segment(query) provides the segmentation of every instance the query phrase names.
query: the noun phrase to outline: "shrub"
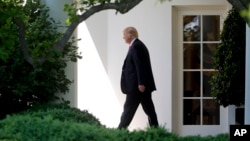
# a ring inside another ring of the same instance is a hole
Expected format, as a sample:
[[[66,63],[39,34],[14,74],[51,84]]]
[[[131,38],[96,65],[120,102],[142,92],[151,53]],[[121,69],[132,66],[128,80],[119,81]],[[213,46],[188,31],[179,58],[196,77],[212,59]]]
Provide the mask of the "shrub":
[[[198,136],[193,136],[181,137],[175,134],[168,132],[165,128],[161,127],[155,128],[147,128],[144,130],[139,130],[129,131],[125,129],[121,130],[113,128],[108,128],[100,124],[97,118],[90,114],[86,111],[81,111],[76,108],[72,108],[66,105],[62,104],[58,105],[51,104],[49,105],[43,105],[35,106],[31,109],[21,113],[17,114],[13,114],[8,116],[4,119],[0,121],[0,141],[228,141],[229,139],[228,134],[222,134],[215,136],[208,136],[204,137]]]
[[[128,141],[178,141],[178,136],[172,133],[168,132],[167,131],[167,130],[161,127],[159,128],[148,128],[145,130],[139,130],[131,132],[127,138],[128,138]]]
[[[136,141],[140,140],[151,141],[155,140],[162,141],[169,141],[173,139],[168,138],[169,133],[168,133],[163,129],[152,129],[148,130],[150,134],[147,134],[147,131],[135,131],[131,133],[127,130],[110,129],[102,126],[99,126],[86,123],[79,123],[71,121],[63,121],[56,119],[49,115],[42,117],[44,118],[37,117],[33,117],[30,115],[12,115],[14,116],[9,116],[0,122],[0,140],[5,140],[28,141],[90,141]]]
[[[101,124],[99,120],[93,115],[86,110],[81,111],[81,110],[77,108],[71,107],[65,104],[45,104],[41,105],[37,105],[28,110],[24,112],[18,113],[24,115],[28,115],[32,117],[36,117],[43,118],[47,116],[51,116],[55,119],[62,121],[69,121],[81,123],[87,123],[95,125],[101,126]]]
[[[210,83],[213,88],[211,93],[217,100],[219,104],[225,107],[232,105],[239,106],[244,105],[245,99],[245,46],[246,41],[245,37],[246,33],[246,24],[244,20],[240,15],[234,6],[229,12],[227,17],[224,22],[223,29],[220,36],[221,42],[219,45],[214,57],[214,69],[218,70],[218,73],[212,77]]]
[[[103,128],[93,125],[86,123],[82,123],[80,124],[76,122],[70,121],[63,121],[56,119],[49,115],[42,117],[44,118],[37,117],[33,117],[30,115],[17,115],[10,117],[10,116],[0,122],[0,139],[14,139],[20,141],[58,141],[91,140],[100,140],[100,134],[98,134],[99,130],[103,130]]]

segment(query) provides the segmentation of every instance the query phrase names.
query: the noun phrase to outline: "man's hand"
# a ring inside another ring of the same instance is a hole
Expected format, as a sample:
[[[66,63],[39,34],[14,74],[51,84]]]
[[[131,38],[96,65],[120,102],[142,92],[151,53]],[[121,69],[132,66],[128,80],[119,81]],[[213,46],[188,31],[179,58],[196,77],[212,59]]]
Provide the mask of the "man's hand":
[[[141,93],[143,93],[145,90],[145,86],[143,85],[139,85],[138,88]]]

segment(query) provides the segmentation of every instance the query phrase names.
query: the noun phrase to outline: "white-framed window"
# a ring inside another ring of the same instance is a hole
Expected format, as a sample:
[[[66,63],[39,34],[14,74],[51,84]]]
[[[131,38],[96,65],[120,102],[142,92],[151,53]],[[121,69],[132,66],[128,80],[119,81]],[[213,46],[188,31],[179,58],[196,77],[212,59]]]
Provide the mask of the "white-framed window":
[[[220,6],[200,6],[189,7],[181,6],[174,8],[173,13],[175,15],[173,19],[173,36],[174,38],[173,45],[173,98],[174,102],[173,107],[174,115],[173,122],[173,131],[178,133],[180,135],[215,135],[219,133],[223,133],[228,132],[228,109],[218,105],[214,97],[211,96],[211,86],[209,82],[211,77],[218,71],[213,68],[213,57],[216,49],[220,42],[220,33],[223,25],[223,21],[227,12],[226,7]]]
[[[216,72],[213,68],[213,57],[220,41],[219,37],[220,33],[220,15],[214,15],[199,14],[195,15],[182,15],[183,27],[182,49],[183,51],[183,65],[182,69],[183,77],[183,97],[182,95],[183,103],[183,125],[220,125],[220,110],[219,106],[216,101],[211,95],[211,86],[209,83],[209,81]]]

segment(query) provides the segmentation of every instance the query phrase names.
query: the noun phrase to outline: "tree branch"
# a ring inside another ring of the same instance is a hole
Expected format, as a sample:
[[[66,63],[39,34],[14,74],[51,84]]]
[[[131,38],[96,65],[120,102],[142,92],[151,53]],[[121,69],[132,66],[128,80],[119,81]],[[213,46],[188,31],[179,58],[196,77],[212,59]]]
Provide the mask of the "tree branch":
[[[88,18],[96,13],[97,13],[104,10],[113,9],[117,11],[122,14],[124,14],[126,13],[140,3],[143,0],[122,0],[118,3],[109,3],[97,5],[92,7],[81,15],[78,16],[78,20],[74,21],[71,23],[66,31],[63,36],[53,47],[56,51],[62,51],[64,47],[64,46],[70,38],[74,31],[80,23],[88,19]]]
[[[59,52],[63,51],[64,48],[68,41],[72,35],[74,31],[80,23],[88,19],[88,18],[96,13],[104,10],[113,9],[122,14],[126,13],[140,3],[143,0],[120,0],[120,2],[107,3],[93,6],[81,15],[78,15],[78,20],[72,22],[69,26],[66,31],[63,35],[61,39],[55,43],[52,47],[55,51],[59,51]],[[36,66],[35,62],[38,63],[42,64],[48,57],[38,58],[34,59],[29,52],[27,42],[25,39],[25,24],[21,21],[16,19],[15,22],[19,28],[19,38],[21,49],[23,53],[23,55],[26,61],[35,67]]]
[[[18,19],[14,19],[14,23],[16,23],[16,24],[19,28],[19,39],[20,45],[23,55],[24,59],[33,66],[34,66],[34,62],[31,55],[28,50],[28,46],[26,41],[25,38],[25,24],[21,21]]]
[[[64,48],[68,41],[72,35],[74,31],[80,23],[88,19],[88,18],[96,13],[104,10],[113,9],[122,14],[124,14],[126,13],[140,3],[143,0],[120,0],[120,2],[107,3],[94,6],[93,6],[81,15],[78,15],[78,20],[72,22],[69,26],[66,31],[63,35],[61,39],[55,43],[52,47],[55,51],[59,51],[59,52],[63,51]],[[48,57],[38,58],[34,59],[30,53],[28,47],[27,42],[25,39],[25,25],[21,20],[15,19],[14,21],[19,28],[19,38],[21,49],[23,53],[24,59],[34,67],[36,66],[35,62],[38,63],[43,64],[41,63],[45,62]]]

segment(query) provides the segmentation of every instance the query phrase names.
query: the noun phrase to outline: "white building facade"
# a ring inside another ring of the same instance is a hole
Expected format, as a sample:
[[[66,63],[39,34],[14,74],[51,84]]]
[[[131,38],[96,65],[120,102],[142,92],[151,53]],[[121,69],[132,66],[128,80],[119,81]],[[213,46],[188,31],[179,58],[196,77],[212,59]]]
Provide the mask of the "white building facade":
[[[113,10],[104,11],[96,14],[89,18],[86,22],[81,24],[74,35],[82,39],[78,44],[83,57],[77,64],[69,64],[67,69],[68,77],[76,82],[72,86],[67,98],[71,101],[71,105],[83,109],[87,110],[98,118],[107,127],[114,128],[118,126],[119,121],[125,99],[125,95],[121,93],[120,86],[120,82],[121,68],[129,46],[124,43],[122,32],[125,27],[130,26],[136,27],[139,33],[139,37],[146,45],[150,53],[152,67],[156,83],[157,90],[153,92],[153,98],[160,125],[164,127],[171,132],[174,132],[180,135],[216,135],[220,133],[229,133],[229,124],[235,124],[234,107],[230,106],[226,108],[217,105],[209,94],[211,87],[208,86],[208,79],[217,71],[212,69],[211,64],[211,55],[218,44],[220,42],[218,36],[223,25],[223,21],[226,17],[231,5],[225,0],[174,0],[161,3],[156,0],[144,0],[133,9],[124,15],[118,14]],[[44,0],[46,4],[52,7],[51,15],[61,21],[65,20],[66,15],[63,15],[63,3],[71,0],[62,0],[58,1]],[[140,106],[133,120],[129,127],[130,130],[143,129],[147,126],[147,117]]]

